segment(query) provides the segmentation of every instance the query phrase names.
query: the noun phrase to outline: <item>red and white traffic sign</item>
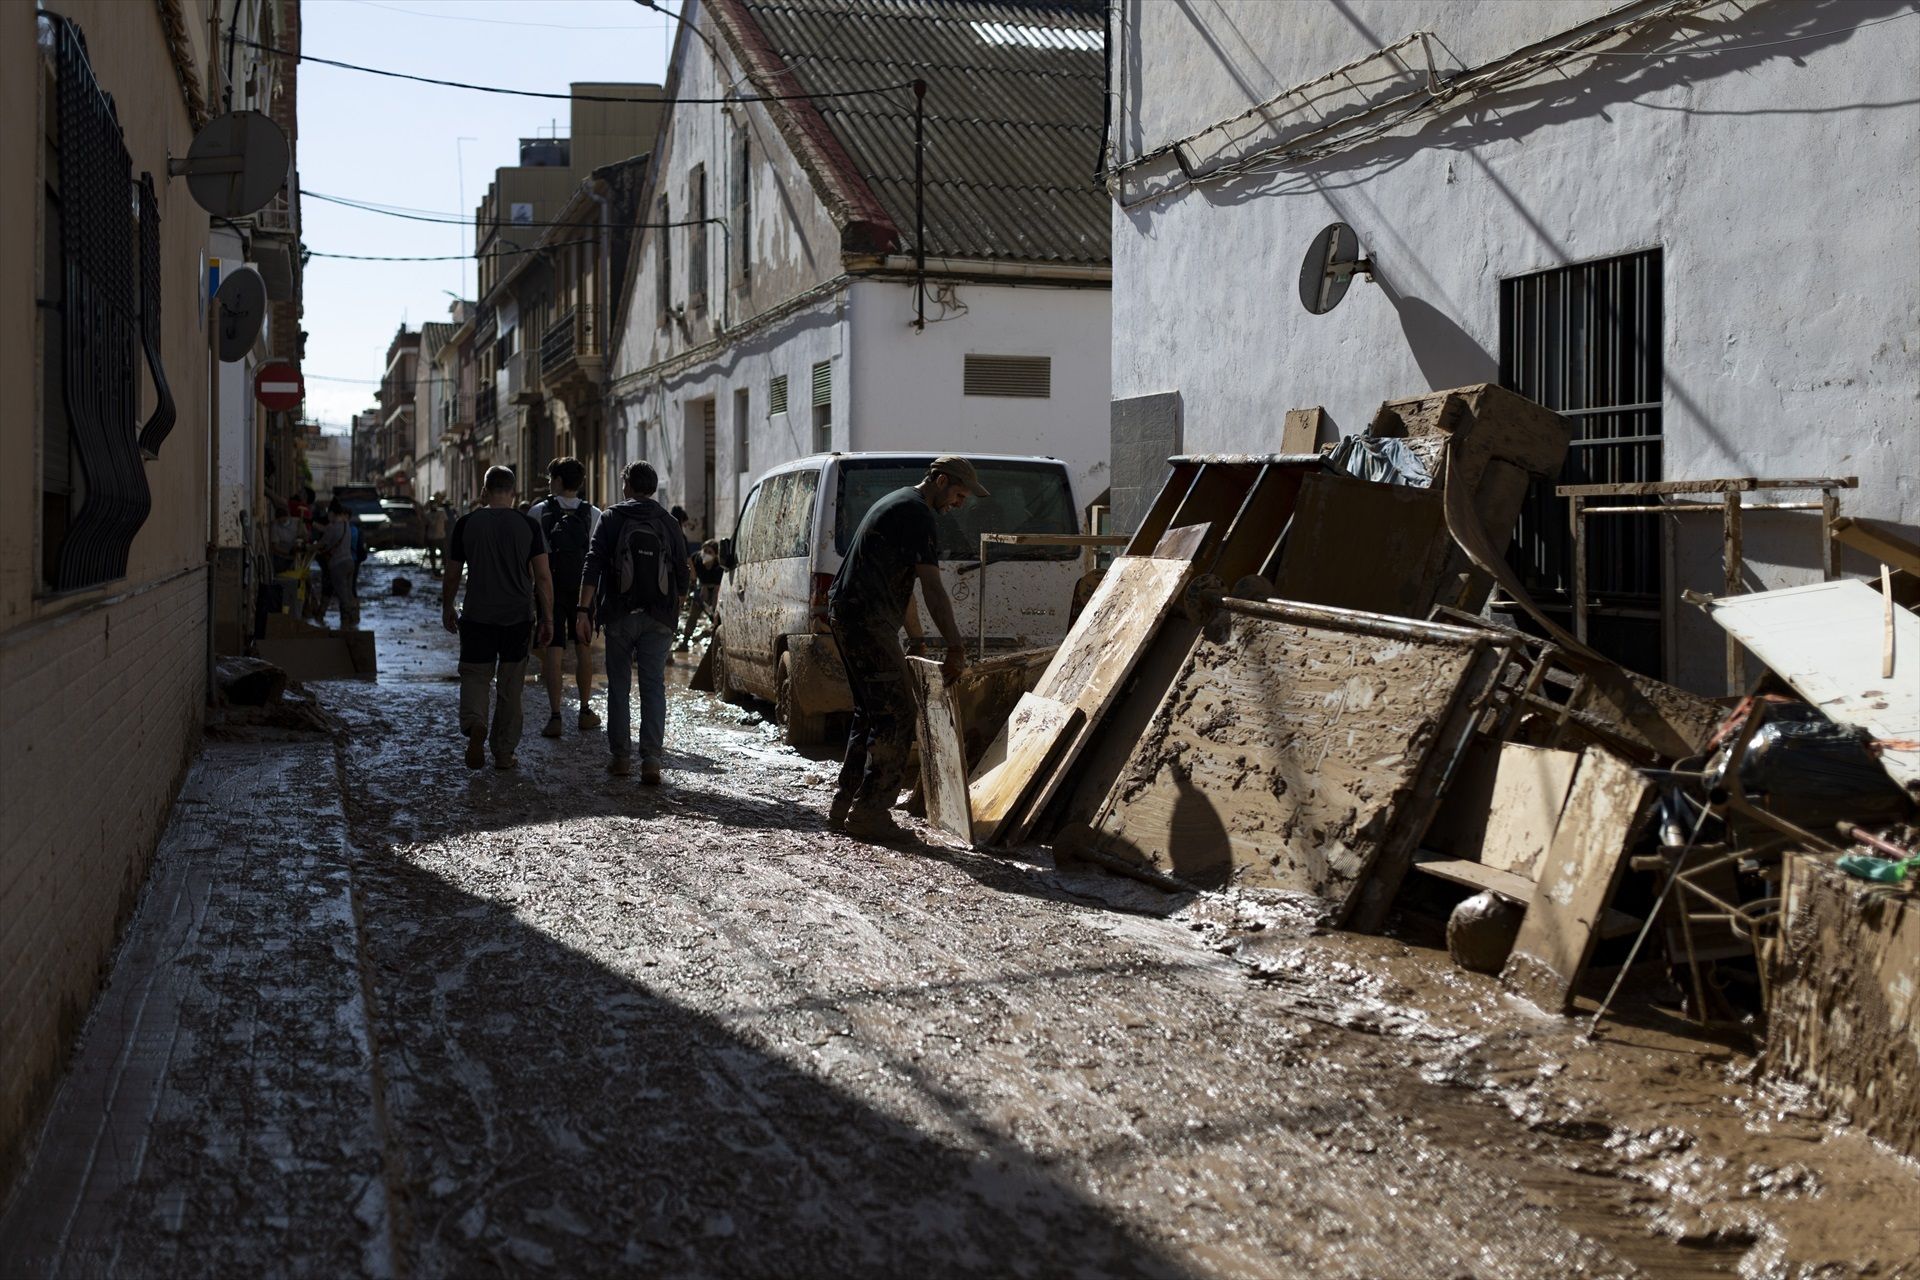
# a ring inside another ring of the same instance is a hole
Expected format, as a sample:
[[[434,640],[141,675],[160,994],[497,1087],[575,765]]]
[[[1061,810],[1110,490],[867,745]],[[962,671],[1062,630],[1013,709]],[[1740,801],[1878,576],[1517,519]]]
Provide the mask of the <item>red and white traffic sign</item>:
[[[275,360],[259,366],[255,375],[255,388],[256,398],[261,406],[271,411],[290,411],[296,409],[304,400],[304,381],[296,366],[289,361]]]

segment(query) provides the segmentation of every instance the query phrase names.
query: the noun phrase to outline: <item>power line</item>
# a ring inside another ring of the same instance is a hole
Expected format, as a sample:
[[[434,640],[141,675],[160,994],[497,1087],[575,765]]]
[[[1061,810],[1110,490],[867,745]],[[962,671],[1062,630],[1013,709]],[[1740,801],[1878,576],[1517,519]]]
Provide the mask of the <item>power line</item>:
[[[551,244],[506,249],[474,254],[410,256],[406,255],[390,256],[346,254],[307,251],[306,256],[312,258],[336,260],[395,262],[465,261],[477,258],[493,257],[534,252],[547,249],[593,244],[594,240],[590,238],[555,242]]]
[[[435,78],[353,64],[240,38],[240,42],[258,51],[308,62],[390,78],[465,90],[513,96],[572,101],[670,106],[677,105],[723,105],[739,103],[876,96],[911,89],[912,81],[874,87],[815,93],[679,98],[604,95],[522,90]]]

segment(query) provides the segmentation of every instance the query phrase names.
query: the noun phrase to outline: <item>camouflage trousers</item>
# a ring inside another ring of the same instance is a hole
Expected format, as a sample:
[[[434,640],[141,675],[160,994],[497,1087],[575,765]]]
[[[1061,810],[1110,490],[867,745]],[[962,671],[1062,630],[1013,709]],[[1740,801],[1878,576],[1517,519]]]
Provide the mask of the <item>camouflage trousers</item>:
[[[830,622],[850,684],[855,707],[838,785],[839,793],[851,796],[856,807],[885,811],[892,807],[900,791],[915,732],[916,706],[897,623],[876,623],[836,617]]]

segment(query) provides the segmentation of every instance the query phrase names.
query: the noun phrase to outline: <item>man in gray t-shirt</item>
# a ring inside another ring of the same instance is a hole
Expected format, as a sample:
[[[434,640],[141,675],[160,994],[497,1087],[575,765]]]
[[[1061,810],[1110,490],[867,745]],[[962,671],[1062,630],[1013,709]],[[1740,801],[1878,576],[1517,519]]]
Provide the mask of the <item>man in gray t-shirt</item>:
[[[461,517],[452,528],[443,583],[443,624],[460,637],[460,730],[468,739],[465,762],[474,769],[483,765],[490,744],[496,768],[510,769],[521,734],[525,671],[531,642],[548,645],[553,630],[553,591],[544,536],[539,523],[514,507],[517,482],[510,468],[490,467],[484,480],[483,506]],[[468,579],[464,607],[456,612],[455,603],[463,576]],[[497,683],[497,697],[489,729],[488,699]]]

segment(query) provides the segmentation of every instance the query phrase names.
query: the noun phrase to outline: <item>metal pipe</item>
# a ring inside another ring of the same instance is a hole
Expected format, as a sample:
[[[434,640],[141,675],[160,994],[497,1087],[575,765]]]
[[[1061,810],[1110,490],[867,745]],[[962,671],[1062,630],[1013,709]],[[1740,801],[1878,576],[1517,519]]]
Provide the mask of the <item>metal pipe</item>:
[[[928,83],[923,79],[917,79],[912,83],[915,97],[914,118],[915,135],[914,178],[915,222],[916,226],[914,251],[916,279],[915,312],[914,328],[923,333],[926,325],[925,314],[926,232],[924,207],[925,199],[925,100]]]
[[[1330,627],[1383,638],[1479,647],[1500,639],[1496,634],[1480,629],[1435,623],[1364,611],[1328,608],[1284,599],[1255,600],[1222,595],[1214,603],[1228,612],[1298,625]],[[1212,593],[1202,593],[1205,599]]]

